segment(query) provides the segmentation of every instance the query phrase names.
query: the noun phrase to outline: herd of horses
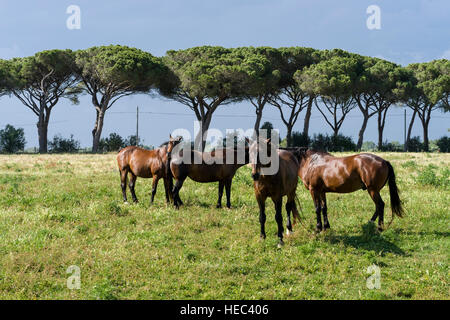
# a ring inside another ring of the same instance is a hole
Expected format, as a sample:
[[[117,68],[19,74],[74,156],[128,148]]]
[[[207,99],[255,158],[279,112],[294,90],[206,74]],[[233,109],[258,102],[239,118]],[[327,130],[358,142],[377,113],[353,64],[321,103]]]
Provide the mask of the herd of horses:
[[[172,156],[173,149],[182,141],[181,137],[170,137],[169,141],[154,150],[148,150],[133,146],[126,147],[119,151],[117,158],[120,174],[123,199],[127,203],[126,189],[129,172],[130,176],[128,185],[134,202],[138,202],[135,192],[136,177],[153,178],[151,198],[153,204],[159,179],[163,179],[167,204],[171,202],[178,208],[183,204],[179,193],[186,178],[202,183],[219,182],[217,208],[222,206],[222,195],[225,187],[228,208],[231,208],[231,184],[236,171],[243,165],[250,164],[252,169],[251,174],[254,184],[255,196],[259,207],[260,235],[263,240],[266,236],[265,229],[265,202],[269,196],[275,205],[275,218],[278,228],[279,247],[283,245],[283,236],[282,199],[287,196],[286,209],[287,217],[286,234],[292,232],[291,212],[295,222],[300,220],[297,204],[296,190],[299,177],[310,193],[314,203],[317,221],[316,228],[317,232],[330,228],[327,213],[326,192],[349,193],[362,189],[367,190],[377,209],[370,220],[374,222],[378,219],[378,231],[384,230],[384,208],[385,204],[380,195],[380,191],[387,183],[389,187],[392,215],[402,217],[403,210],[396,182],[394,170],[390,162],[372,154],[365,153],[344,157],[337,157],[325,152],[310,150],[306,148],[276,148],[276,155],[279,165],[275,174],[265,174],[263,168],[271,164],[262,163],[259,155],[263,147],[270,152],[272,148],[270,139],[246,140],[246,145],[243,150],[223,148],[209,152],[190,150],[191,154],[183,155],[184,149]],[[237,161],[237,151],[243,151],[244,157],[243,161]],[[187,157],[192,160],[196,157],[200,157],[201,161],[181,161]],[[233,155],[234,159],[226,159],[227,155]]]

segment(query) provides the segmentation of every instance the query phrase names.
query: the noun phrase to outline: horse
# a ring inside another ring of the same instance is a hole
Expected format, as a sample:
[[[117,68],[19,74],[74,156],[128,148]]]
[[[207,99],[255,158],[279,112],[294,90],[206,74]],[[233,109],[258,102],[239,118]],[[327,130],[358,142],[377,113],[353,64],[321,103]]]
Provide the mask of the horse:
[[[120,150],[117,156],[117,160],[120,174],[123,199],[126,204],[127,202],[126,188],[127,182],[127,176],[129,172],[131,176],[129,183],[129,187],[134,203],[138,202],[135,192],[135,184],[137,177],[148,178],[153,178],[152,184],[151,203],[153,203],[156,192],[159,179],[163,177],[164,181],[166,200],[169,204],[171,196],[170,189],[171,184],[167,172],[167,168],[172,150],[177,144],[181,142],[182,138],[180,137],[173,138],[170,134],[169,141],[164,143],[158,148],[154,150],[148,150],[140,148],[136,146],[128,146]]]
[[[254,140],[250,147],[250,153],[252,172],[252,178],[254,182],[254,186],[255,196],[259,207],[260,237],[263,241],[266,238],[265,227],[266,216],[265,211],[265,202],[268,196],[271,198],[275,206],[275,218],[278,228],[278,234],[279,241],[278,245],[279,249],[283,244],[283,231],[282,204],[283,196],[287,196],[286,210],[287,214],[287,228],[286,232],[288,236],[292,231],[292,226],[290,214],[292,210],[294,218],[294,223],[301,220],[296,205],[296,190],[298,181],[297,174],[299,165],[296,157],[289,151],[278,149],[276,156],[278,159],[279,167],[275,174],[264,174],[261,169],[270,165],[272,163],[264,164],[261,163],[259,153],[261,150],[258,145],[266,146],[269,151],[271,150],[271,139],[262,140],[260,137],[259,140]],[[267,152],[270,159],[272,157],[271,152]]]
[[[293,154],[297,157],[299,164],[298,176],[300,177],[304,185],[310,192],[314,203],[317,220],[316,231],[319,232],[330,228],[327,213],[326,192],[341,193],[350,193],[361,189],[367,190],[372,199],[375,204],[376,209],[370,221],[375,222],[378,217],[378,230],[381,232],[384,228],[384,208],[385,204],[380,195],[380,191],[387,182],[389,186],[392,218],[396,215],[401,218],[403,213],[402,203],[399,197],[399,191],[396,182],[394,170],[390,162],[379,157],[373,154],[365,153],[344,157],[336,157],[326,152],[314,151],[303,147],[292,150]],[[324,224],[322,227],[321,212],[324,220]]]
[[[179,154],[170,161],[171,176],[176,180],[172,192],[172,196],[174,200],[174,204],[176,208],[183,204],[179,196],[179,192],[184,182],[187,177],[197,182],[203,183],[214,182],[219,182],[218,189],[218,199],[216,208],[221,208],[223,191],[224,187],[226,191],[226,204],[227,208],[231,208],[231,200],[230,202],[232,180],[237,170],[244,165],[249,163],[249,155],[248,146],[243,149],[245,156],[244,161],[238,161],[238,155],[241,150],[234,148],[230,148],[218,149],[211,152],[202,152],[195,150],[190,150],[190,163],[186,163],[182,159],[184,150],[181,150]],[[193,161],[195,157],[203,160],[198,164]],[[227,153],[233,154],[233,160],[227,159]]]

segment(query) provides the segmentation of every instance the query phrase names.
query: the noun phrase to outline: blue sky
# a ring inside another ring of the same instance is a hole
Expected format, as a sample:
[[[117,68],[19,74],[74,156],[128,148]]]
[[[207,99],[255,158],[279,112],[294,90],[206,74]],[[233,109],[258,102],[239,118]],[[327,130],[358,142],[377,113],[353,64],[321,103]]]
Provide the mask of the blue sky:
[[[288,0],[214,1],[187,0],[145,1],[4,1],[0,0],[0,26],[2,36],[0,42],[0,58],[8,59],[17,56],[28,56],[45,49],[60,48],[80,49],[96,45],[121,44],[140,48],[158,56],[163,55],[168,49],[178,49],[201,45],[244,46],[305,46],[320,49],[340,48],[361,54],[380,57],[405,65],[414,62],[422,62],[440,58],[450,58],[450,2],[446,0],[399,0],[395,1],[357,0],[342,0],[292,1]],[[135,132],[135,115],[122,112],[135,111],[137,104],[144,113],[140,117],[140,131],[145,144],[156,145],[167,139],[168,133],[177,128],[193,129],[193,114],[188,108],[175,102],[143,95],[137,95],[120,99],[107,114],[103,135],[116,132],[126,137]],[[79,105],[74,106],[67,101],[61,101],[54,109],[49,127],[49,139],[58,133],[66,137],[72,134],[85,146],[91,146],[91,132],[96,114],[88,98],[84,97]],[[8,123],[25,128],[27,147],[37,146],[36,117],[15,98],[2,97],[0,101],[0,129]],[[249,128],[253,126],[253,110],[250,104],[244,102],[219,108],[210,126],[223,130],[227,128]],[[403,141],[403,108],[397,107],[389,111],[384,135],[385,139]],[[447,134],[450,127],[450,115],[436,112],[430,123],[430,138],[435,139]],[[375,4],[381,8],[381,30],[369,30],[366,26],[366,7]],[[361,121],[359,110],[354,110],[345,121],[342,133],[356,139]],[[81,30],[69,30],[66,26],[67,15],[66,10],[69,5],[78,5],[81,10]],[[263,120],[271,121],[285,136],[285,129],[275,108],[267,106]],[[310,127],[311,133],[331,132],[315,109]],[[376,118],[371,118],[364,140],[377,141]],[[416,122],[412,135],[422,135],[420,122]],[[303,125],[303,113],[294,129],[301,132]],[[159,113],[183,113],[182,117]]]

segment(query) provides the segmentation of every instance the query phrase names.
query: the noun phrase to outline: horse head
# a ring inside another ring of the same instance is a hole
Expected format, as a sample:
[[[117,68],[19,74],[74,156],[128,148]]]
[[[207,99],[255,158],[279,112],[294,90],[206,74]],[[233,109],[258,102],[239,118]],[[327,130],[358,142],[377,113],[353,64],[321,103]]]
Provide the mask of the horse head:
[[[170,135],[169,137],[169,141],[167,145],[167,152],[166,150],[167,157],[171,157],[171,154],[173,150],[183,139],[181,136],[178,136],[174,138]]]
[[[261,169],[265,164],[261,164],[261,155],[259,154],[264,154],[270,157],[272,148],[271,143],[271,139],[264,139],[260,138],[255,140],[249,140],[249,159],[251,164],[252,170],[252,178],[254,181],[258,181],[261,175]]]

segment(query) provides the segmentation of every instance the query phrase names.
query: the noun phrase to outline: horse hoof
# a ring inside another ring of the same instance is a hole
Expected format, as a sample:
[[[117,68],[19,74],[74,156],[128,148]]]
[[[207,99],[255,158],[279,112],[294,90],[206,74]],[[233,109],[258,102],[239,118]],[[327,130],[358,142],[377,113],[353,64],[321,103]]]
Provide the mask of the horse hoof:
[[[217,209],[222,208],[222,206],[218,204],[216,206]]]
[[[128,201],[124,201],[124,205],[129,205],[129,202]]]
[[[263,241],[266,239],[266,235],[260,235],[260,240]]]
[[[286,236],[289,236],[294,232],[289,230],[289,229],[286,229]]]
[[[278,245],[277,243],[277,248],[280,249],[284,246],[284,243],[281,239],[281,241],[279,241]]]

